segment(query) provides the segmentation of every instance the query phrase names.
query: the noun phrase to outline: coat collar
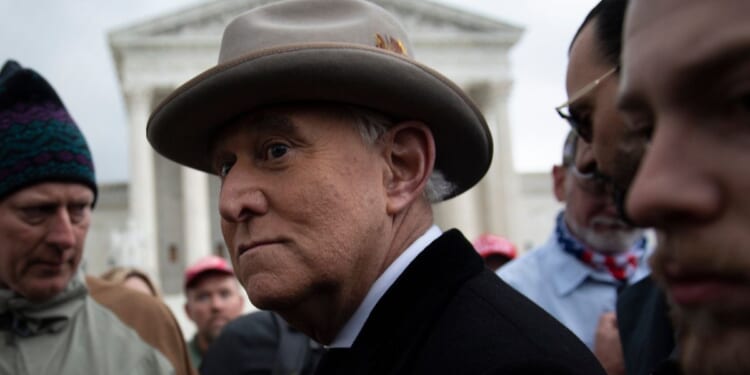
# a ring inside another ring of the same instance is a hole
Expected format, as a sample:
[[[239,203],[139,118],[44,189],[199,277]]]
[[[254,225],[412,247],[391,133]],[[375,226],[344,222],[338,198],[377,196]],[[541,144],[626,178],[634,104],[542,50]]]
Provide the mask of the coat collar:
[[[50,300],[40,303],[34,303],[10,290],[0,288],[0,315],[3,321],[7,322],[7,327],[3,325],[2,329],[8,329],[12,331],[18,336],[27,337],[45,333],[55,333],[64,329],[68,322],[81,308],[84,304],[87,293],[83,272],[79,269],[75,276],[71,279],[64,291]]]
[[[350,349],[336,349],[324,356],[320,366],[330,366],[334,369],[344,368],[350,373],[388,373],[391,368],[398,367],[402,360],[404,348],[392,343],[410,343],[410,345],[421,345],[418,338],[427,337],[438,317],[435,312],[441,310],[467,280],[486,270],[483,261],[470,244],[458,230],[453,229],[446,232],[426,248],[406,269],[386,292],[374,308],[363,328]],[[383,357],[390,360],[382,362]]]

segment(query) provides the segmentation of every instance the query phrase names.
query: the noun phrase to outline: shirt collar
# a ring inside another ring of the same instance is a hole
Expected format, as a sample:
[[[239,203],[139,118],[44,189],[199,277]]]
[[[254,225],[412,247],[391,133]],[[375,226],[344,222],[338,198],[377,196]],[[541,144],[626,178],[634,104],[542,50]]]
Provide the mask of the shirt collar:
[[[373,309],[377,303],[385,293],[408,266],[426,247],[440,236],[442,232],[436,225],[432,225],[426,232],[417,239],[397,258],[393,262],[378,278],[373,284],[359,307],[342,328],[328,348],[347,348],[351,347]]]
[[[571,255],[563,250],[557,240],[555,232],[549,238],[546,246],[554,249],[540,259],[545,263],[544,269],[554,270],[549,276],[552,283],[558,296],[563,296],[567,295],[573,291],[595,272],[591,268],[580,262]]]

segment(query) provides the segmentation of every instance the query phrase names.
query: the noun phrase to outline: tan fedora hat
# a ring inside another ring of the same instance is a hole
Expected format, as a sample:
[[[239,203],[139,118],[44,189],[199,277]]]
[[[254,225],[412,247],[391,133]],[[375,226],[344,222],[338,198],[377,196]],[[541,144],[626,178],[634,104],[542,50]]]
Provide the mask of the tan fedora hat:
[[[468,96],[456,85],[439,73],[413,59],[411,46],[404,29],[392,15],[377,5],[361,0],[289,0],[272,3],[247,12],[234,19],[224,31],[218,64],[178,88],[155,109],[148,122],[147,136],[154,149],[166,157],[184,165],[212,173],[210,155],[211,142],[220,128],[239,115],[262,107],[286,103],[320,101],[349,104],[377,110],[396,120],[417,120],[425,122],[432,130],[436,144],[436,166],[457,189],[445,199],[459,194],[476,184],[486,173],[492,157],[493,143],[483,115]]]

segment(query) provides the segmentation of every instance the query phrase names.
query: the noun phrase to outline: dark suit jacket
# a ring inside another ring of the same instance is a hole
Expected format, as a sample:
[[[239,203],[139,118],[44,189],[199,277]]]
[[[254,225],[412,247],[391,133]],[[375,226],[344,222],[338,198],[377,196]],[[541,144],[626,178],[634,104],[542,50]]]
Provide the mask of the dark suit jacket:
[[[594,356],[577,337],[544,311],[505,283],[486,267],[470,243],[456,229],[445,233],[425,249],[408,267],[376,305],[351,349],[333,349],[324,355],[319,365],[317,374],[524,374],[605,374]]]
[[[665,296],[662,290],[658,288],[650,276],[624,289],[618,296],[617,307],[618,324],[622,345],[627,375],[669,374],[678,373],[674,363],[675,336],[668,313],[669,309]]]
[[[319,345],[300,332],[290,326],[278,315],[269,311],[257,311],[239,317],[225,325],[220,335],[211,345],[202,360],[200,370],[201,375],[251,375],[294,374],[299,375],[312,374],[320,355],[321,349]]]

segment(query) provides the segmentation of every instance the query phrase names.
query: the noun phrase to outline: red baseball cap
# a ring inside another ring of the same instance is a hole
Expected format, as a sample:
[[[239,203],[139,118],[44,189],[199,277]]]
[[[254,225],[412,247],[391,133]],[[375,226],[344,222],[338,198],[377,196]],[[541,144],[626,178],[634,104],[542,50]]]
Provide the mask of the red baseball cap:
[[[208,272],[212,272],[223,273],[229,275],[235,275],[230,265],[224,258],[213,255],[202,258],[185,270],[185,281],[184,285],[186,289],[198,276]]]
[[[510,259],[514,259],[517,255],[517,251],[515,245],[508,240],[502,237],[490,234],[483,234],[473,241],[473,246],[483,259],[488,256],[496,254],[504,256]]]

